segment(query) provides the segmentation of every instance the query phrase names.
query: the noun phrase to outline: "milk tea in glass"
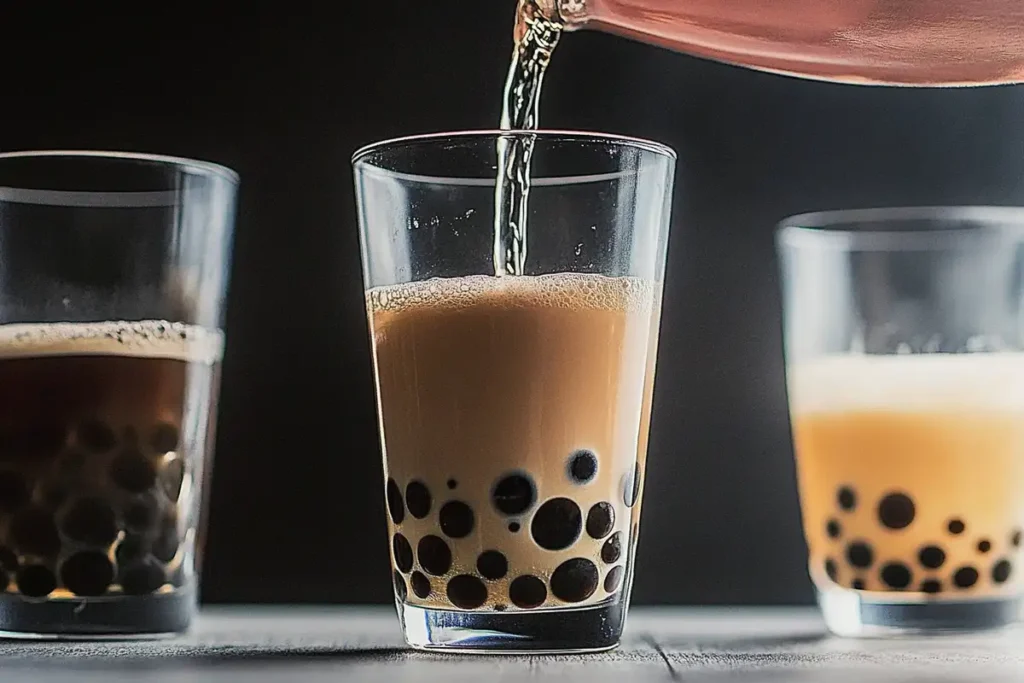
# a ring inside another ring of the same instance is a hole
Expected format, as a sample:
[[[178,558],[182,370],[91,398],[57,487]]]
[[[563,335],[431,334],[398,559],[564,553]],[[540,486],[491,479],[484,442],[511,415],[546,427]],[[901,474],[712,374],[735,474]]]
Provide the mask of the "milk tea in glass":
[[[789,218],[780,231],[789,403],[810,572],[826,622],[834,633],[853,636],[914,632],[963,631],[1003,626],[1018,620],[1022,588],[1021,545],[1024,520],[1024,210],[1000,208],[911,208],[824,213]]]
[[[405,636],[412,647],[458,651],[594,651],[612,648],[619,642],[628,603],[644,481],[675,157],[669,148],[644,141],[589,134],[502,132],[428,136],[381,143],[358,152],[355,161],[368,316],[372,342],[395,597]],[[497,149],[529,135],[533,151],[528,238],[516,247],[516,268],[501,262],[508,226],[494,226]]]

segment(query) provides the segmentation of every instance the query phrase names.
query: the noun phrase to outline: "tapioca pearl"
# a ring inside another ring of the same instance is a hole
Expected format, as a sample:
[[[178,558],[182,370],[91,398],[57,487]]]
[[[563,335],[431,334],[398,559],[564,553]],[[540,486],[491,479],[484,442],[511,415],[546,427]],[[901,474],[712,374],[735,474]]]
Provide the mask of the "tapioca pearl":
[[[403,534],[395,532],[392,545],[395,565],[401,573],[408,573],[412,568],[414,560],[412,548],[409,542]]]
[[[857,578],[852,581],[851,587],[855,590],[864,590],[866,587],[866,582],[861,578]]]
[[[458,484],[457,480],[453,479],[449,479],[446,484],[448,488],[448,489],[453,490],[457,488]]]
[[[46,557],[56,556],[61,544],[59,535],[51,514],[43,508],[34,506],[25,508],[18,512],[11,521],[10,530],[10,535],[16,549],[22,554],[28,554]]]
[[[469,505],[461,501],[449,501],[442,506],[439,513],[439,524],[443,533],[450,538],[463,538],[469,535],[473,530],[475,523],[474,513]]]
[[[185,476],[185,464],[181,457],[174,457],[165,461],[159,473],[160,487],[170,501],[177,502],[180,496]]]
[[[145,538],[141,536],[129,533],[124,535],[118,544],[115,550],[115,557],[119,565],[129,565],[139,560],[148,554],[149,550],[149,546]]]
[[[582,485],[591,482],[596,475],[598,467],[598,460],[595,454],[588,450],[579,450],[572,454],[567,461],[567,474],[569,478],[573,483]]]
[[[980,540],[977,545],[977,549],[980,554],[985,554],[991,551],[992,545],[990,541],[986,539]]]
[[[161,423],[152,429],[149,439],[150,446],[155,453],[163,454],[177,450],[180,436],[178,428],[174,424],[168,423]]]
[[[91,419],[81,422],[75,431],[76,443],[93,453],[105,453],[113,449],[118,443],[116,434],[113,428],[100,419]]]
[[[507,606],[503,604],[495,604],[493,607],[494,611],[502,612],[506,610]]]
[[[552,594],[561,601],[571,603],[578,603],[586,600],[594,594],[599,584],[599,573],[597,567],[589,560],[582,558],[573,558],[562,563],[556,568],[551,577],[550,582]]]
[[[615,532],[603,545],[600,553],[602,561],[606,564],[614,564],[621,558],[622,552],[622,532]]]
[[[429,597],[432,591],[430,580],[423,573],[416,571],[412,573],[410,580],[413,592],[419,599],[425,599]]]
[[[461,609],[476,609],[480,607],[487,601],[488,593],[486,586],[480,579],[474,576],[465,574],[453,577],[447,584],[446,592],[448,599],[452,604]]]
[[[429,515],[431,507],[432,499],[429,489],[422,481],[414,480],[407,485],[406,490],[406,506],[410,514],[417,519],[424,519]]]
[[[1011,536],[1011,543],[1013,547],[1020,547],[1022,540],[1022,534],[1021,530],[1015,530]]]
[[[604,581],[604,591],[610,594],[617,591],[621,583],[623,571],[621,566],[615,566],[610,569],[607,574]]]
[[[421,539],[417,546],[417,556],[421,567],[429,574],[436,576],[442,576],[448,572],[451,567],[452,561],[451,551],[445,541],[435,535],[428,535]]]
[[[521,530],[521,525],[517,522],[509,522],[507,529],[512,533],[517,533]]]
[[[20,564],[17,554],[8,547],[0,546],[0,569],[2,569],[9,573],[16,572]]]
[[[399,601],[404,601],[407,597],[407,586],[404,578],[398,571],[394,571],[393,578],[395,593]]]
[[[834,519],[830,519],[826,525],[826,532],[829,538],[833,539],[837,539],[841,537],[842,531],[840,523]]]
[[[67,439],[66,431],[61,425],[43,424],[30,427],[18,433],[16,437],[16,445],[21,455],[36,456],[54,456],[64,445]]]
[[[830,557],[825,559],[824,566],[826,574],[831,581],[836,582],[838,581],[838,567],[836,561]]]
[[[167,579],[164,567],[152,558],[147,558],[142,561],[126,568],[120,573],[120,584],[124,592],[129,595],[146,595],[154,592],[164,585]]]
[[[141,493],[147,491],[157,482],[157,471],[153,462],[140,451],[132,446],[121,450],[110,463],[109,476],[117,487],[130,493]]]
[[[16,511],[28,503],[30,496],[29,486],[22,474],[13,470],[1,470],[0,475],[0,510],[10,513]]]
[[[967,529],[965,524],[960,518],[954,518],[948,521],[947,528],[948,532],[953,535],[960,535]]]
[[[117,538],[118,530],[115,511],[107,501],[97,496],[87,496],[74,501],[62,515],[60,525],[61,531],[71,540],[88,545],[99,546],[105,546],[111,544]]]
[[[593,505],[588,512],[586,523],[586,529],[589,536],[597,540],[603,539],[612,531],[615,521],[615,512],[613,507],[610,503],[604,502],[600,502]]]
[[[57,580],[53,573],[47,566],[40,564],[28,564],[21,567],[17,573],[15,581],[19,592],[26,597],[41,598],[48,596],[51,592],[57,588]]]
[[[389,478],[386,487],[386,496],[388,509],[392,522],[397,525],[401,523],[404,519],[405,510],[401,492],[397,484],[394,479]]]
[[[499,580],[505,577],[508,571],[508,562],[505,556],[499,551],[493,550],[489,550],[480,554],[476,564],[478,573],[487,580]]]
[[[942,592],[942,585],[940,581],[935,579],[926,579],[921,584],[920,590],[924,593],[931,594],[936,594]]]
[[[849,563],[853,566],[859,568],[869,568],[873,563],[874,553],[870,545],[863,541],[858,541],[848,544],[846,551],[846,556]]]
[[[127,530],[139,533],[146,533],[152,530],[158,521],[161,510],[161,502],[155,494],[147,493],[133,498],[124,505],[122,513],[124,524]]]
[[[966,589],[974,586],[977,582],[979,578],[979,573],[974,567],[966,566],[958,569],[954,575],[954,584],[961,589]]]
[[[918,560],[923,567],[930,569],[938,569],[943,565],[946,559],[946,553],[938,546],[931,545],[921,548],[918,554]]]
[[[154,557],[165,563],[171,562],[178,552],[179,542],[176,521],[170,517],[163,520],[162,527],[159,534],[152,545],[151,551]]]
[[[906,565],[900,562],[890,562],[883,566],[880,573],[881,580],[887,586],[896,590],[904,590],[912,583],[912,573]]]
[[[857,499],[856,494],[853,488],[849,486],[841,486],[837,493],[837,503],[840,509],[847,512],[855,510]]]
[[[1012,565],[1010,561],[1006,559],[1001,559],[993,566],[991,574],[993,582],[1000,584],[1009,580],[1012,572]]]
[[[509,600],[517,607],[524,609],[533,609],[543,604],[547,598],[547,588],[542,580],[532,575],[522,575],[512,581],[509,587]]]
[[[560,497],[551,499],[542,504],[535,514],[531,523],[531,534],[535,542],[542,548],[553,551],[566,549],[574,544],[581,534],[582,530],[582,513],[578,505],[569,498]]]
[[[77,596],[86,597],[97,597],[105,594],[114,580],[115,572],[114,567],[105,553],[94,551],[82,551],[69,556],[60,566],[59,573],[62,585]]]
[[[638,500],[641,486],[641,470],[638,461],[634,466],[633,470],[623,478],[622,487],[624,504],[628,507],[633,507]]]
[[[503,476],[495,485],[492,490],[491,497],[492,503],[499,512],[507,516],[521,515],[532,507],[536,499],[536,488],[531,478],[524,473],[517,472]]]
[[[908,527],[913,521],[915,517],[915,506],[913,500],[903,492],[894,492],[884,496],[878,505],[877,514],[882,525],[889,529],[898,530]]]

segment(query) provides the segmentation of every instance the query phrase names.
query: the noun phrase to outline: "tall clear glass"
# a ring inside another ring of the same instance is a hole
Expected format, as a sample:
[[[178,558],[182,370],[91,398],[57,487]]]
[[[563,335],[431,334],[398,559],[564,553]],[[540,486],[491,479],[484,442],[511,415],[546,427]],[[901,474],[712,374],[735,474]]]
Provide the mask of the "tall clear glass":
[[[1024,522],[1024,208],[911,208],[821,213],[787,219],[779,234],[783,281],[788,390],[810,571],[828,627],[837,634],[856,635],[982,629],[1013,623],[1020,614],[1022,588],[1021,545]]]
[[[223,336],[221,328],[238,176],[221,166],[179,159],[112,152],[23,152],[0,155],[0,587],[0,633],[17,637],[120,637],[179,632],[187,628],[195,611],[204,483],[210,464]]]
[[[469,651],[593,651],[617,645],[627,610],[644,477],[675,160],[673,151],[655,143],[602,135],[544,132],[480,132],[410,138],[377,144],[357,152],[354,164],[385,473],[396,602],[407,641],[414,647]],[[498,141],[525,137],[535,139],[526,273],[495,277],[493,225]]]

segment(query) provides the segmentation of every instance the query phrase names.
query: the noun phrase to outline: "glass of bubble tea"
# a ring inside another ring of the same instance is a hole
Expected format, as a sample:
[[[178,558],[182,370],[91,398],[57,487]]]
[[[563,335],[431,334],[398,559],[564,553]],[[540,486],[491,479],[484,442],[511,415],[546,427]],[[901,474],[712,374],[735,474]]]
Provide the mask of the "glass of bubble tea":
[[[197,571],[203,481],[210,465],[223,335],[220,328],[238,176],[223,167],[188,160],[110,152],[25,152],[0,155],[0,586],[0,634],[9,637],[40,638],[136,637],[184,631],[196,611]]]
[[[675,159],[673,151],[655,143],[600,135],[508,132],[441,135],[386,142],[361,150],[355,158],[367,302],[376,379],[396,603],[406,639],[413,647],[457,651],[597,651],[617,645],[627,609],[644,476]],[[533,159],[528,225],[509,240],[495,237],[496,149],[531,143]],[[525,255],[517,272],[508,261]]]
[[[810,571],[827,626],[835,633],[850,636],[986,629],[1017,621],[1022,590],[1021,544],[1024,512],[1024,210],[1009,208],[907,208],[821,213],[786,219],[778,235],[782,272],[789,402]]]

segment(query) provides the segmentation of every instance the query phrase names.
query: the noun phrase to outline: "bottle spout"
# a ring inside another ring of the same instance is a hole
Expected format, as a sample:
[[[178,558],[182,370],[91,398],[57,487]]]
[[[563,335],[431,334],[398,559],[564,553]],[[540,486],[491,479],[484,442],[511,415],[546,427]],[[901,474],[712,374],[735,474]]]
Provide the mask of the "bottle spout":
[[[522,19],[533,19],[539,17],[550,22],[557,24],[566,30],[572,30],[580,27],[586,22],[588,0],[519,0],[519,14]]]

